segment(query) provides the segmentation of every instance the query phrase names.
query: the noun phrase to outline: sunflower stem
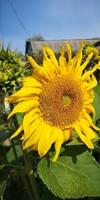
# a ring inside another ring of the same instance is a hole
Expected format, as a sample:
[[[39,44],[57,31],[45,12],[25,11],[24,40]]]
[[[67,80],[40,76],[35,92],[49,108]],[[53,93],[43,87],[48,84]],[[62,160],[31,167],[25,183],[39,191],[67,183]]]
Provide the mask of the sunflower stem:
[[[33,200],[33,196],[31,191],[30,188],[28,181],[26,177],[25,173],[22,172],[21,174],[21,178],[26,190],[27,190],[27,195],[28,193],[29,200]]]
[[[24,162],[25,162],[26,174],[28,175],[29,183],[28,181],[28,180],[27,180],[25,175],[21,175],[22,177],[23,182],[27,189],[28,195],[30,200],[40,200],[38,188],[36,182],[34,175],[33,169],[31,161],[28,156],[27,153],[28,152],[23,151],[22,145],[20,144],[23,154]],[[13,120],[15,128],[15,129],[18,128],[19,125],[16,115],[14,115]],[[16,150],[15,145],[12,141],[12,143],[13,149],[16,160],[18,159]],[[10,105],[10,109],[12,110],[13,109],[13,105],[14,104]]]
[[[23,150],[22,148],[23,153],[23,157],[24,157],[25,164],[27,171],[28,176],[30,183],[33,195],[35,200],[40,200],[40,198],[38,189],[34,175],[32,164],[27,154],[27,152],[23,151]]]
[[[25,172],[22,172],[21,170],[20,176],[22,180],[24,186],[27,192],[29,200],[33,200],[33,197],[30,187],[28,180],[27,180]],[[15,158],[16,161],[18,161],[18,157],[16,149],[14,142],[13,140],[12,143],[12,147]],[[22,168],[20,167],[19,166],[20,169],[19,170]],[[25,170],[24,169],[24,171],[25,171]]]
[[[32,190],[31,190],[28,178],[25,176],[27,176],[27,172],[26,174],[23,170],[23,173],[21,170],[20,177],[26,190],[28,195],[28,199],[31,200],[35,199],[34,198],[33,193],[32,195]],[[14,124],[14,128],[12,124],[10,124],[11,128],[16,130],[18,127],[19,126],[18,121],[16,115],[14,115],[13,120]],[[15,144],[13,140],[11,142],[13,151],[15,158],[16,161],[18,161],[18,157]],[[10,106],[10,110],[14,109],[13,108],[13,104],[11,105]],[[27,171],[26,169],[25,171]],[[23,154],[23,151],[22,152]],[[24,155],[23,156],[24,158]]]
[[[13,151],[15,158],[15,160],[19,160],[18,159],[16,148],[13,140],[11,142]]]

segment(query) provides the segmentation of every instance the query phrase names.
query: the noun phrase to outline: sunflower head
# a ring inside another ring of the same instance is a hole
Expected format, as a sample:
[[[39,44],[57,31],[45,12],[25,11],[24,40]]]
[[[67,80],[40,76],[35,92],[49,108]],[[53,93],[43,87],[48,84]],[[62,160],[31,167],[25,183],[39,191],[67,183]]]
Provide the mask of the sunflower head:
[[[33,68],[33,72],[32,76],[27,77],[23,78],[23,87],[17,92],[9,97],[8,99],[10,103],[17,103],[13,110],[10,114],[9,117],[18,112],[24,112],[25,114],[21,125],[17,131],[13,134],[11,138],[13,138],[19,134],[23,129],[22,136],[22,143],[24,149],[30,148],[34,150],[38,151],[40,156],[44,156],[49,150],[54,143],[55,155],[53,161],[57,160],[60,150],[62,144],[71,140],[74,138],[73,131],[74,129],[77,133],[77,137],[89,148],[92,149],[94,148],[92,140],[98,136],[95,131],[99,130],[93,123],[91,116],[91,113],[95,118],[95,110],[92,104],[94,99],[94,94],[93,89],[97,84],[96,78],[93,74],[96,69],[100,69],[100,64],[99,59],[97,59],[98,56],[94,47],[88,47],[91,49],[86,50],[86,57],[83,63],[83,54],[84,42],[80,43],[79,49],[76,55],[72,58],[72,51],[69,43],[67,41],[66,46],[68,57],[66,60],[64,49],[61,50],[61,54],[58,61],[52,49],[47,46],[43,47],[43,65],[39,66],[32,57],[28,56],[28,59],[31,64]],[[87,71],[85,70],[88,64],[94,56],[97,61],[92,68]]]

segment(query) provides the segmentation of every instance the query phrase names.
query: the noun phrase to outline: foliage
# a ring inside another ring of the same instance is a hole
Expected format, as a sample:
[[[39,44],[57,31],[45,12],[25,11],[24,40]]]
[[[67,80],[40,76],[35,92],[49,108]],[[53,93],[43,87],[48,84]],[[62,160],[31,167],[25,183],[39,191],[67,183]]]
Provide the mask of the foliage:
[[[43,158],[40,162],[38,166],[38,171],[39,175],[43,182],[47,185],[48,189],[52,191],[54,194],[62,199],[77,198],[82,198],[88,196],[88,197],[93,196],[100,196],[100,167],[98,163],[93,159],[91,153],[87,151],[85,147],[84,146],[79,144],[77,145],[71,145],[71,144],[65,146],[58,160],[54,163],[51,161],[45,158]],[[94,186],[94,187],[91,186],[95,185]]]
[[[86,60],[87,56],[88,55],[86,49],[87,51],[88,47],[95,48],[96,50],[95,45],[96,44],[92,44],[89,42],[87,42],[84,47],[83,49],[82,62],[83,64],[85,60]],[[88,70],[92,69],[94,65],[98,63],[98,60],[95,59],[95,56],[93,56],[88,64],[85,69],[85,70],[89,71]],[[96,70],[96,72],[94,72],[95,75],[99,83],[100,79],[100,70]],[[98,50],[98,52],[99,52],[99,51]]]
[[[26,62],[22,59],[22,55],[16,51],[12,51],[9,47],[5,50],[3,46],[0,52],[0,86],[2,90],[7,91],[14,91],[18,88],[20,87],[21,83],[21,76],[22,78],[25,74],[25,68]]]
[[[8,113],[11,108],[10,107],[5,101],[5,97],[9,94],[10,94],[16,90],[21,86],[22,77],[26,75],[27,74],[26,69],[26,63],[23,59],[22,55],[16,51],[13,52],[9,47],[5,50],[2,46],[2,48],[0,52],[0,87],[1,91],[0,96],[0,198],[9,199],[21,199],[24,197],[25,200],[29,198],[28,197],[27,186],[26,188],[27,182],[26,177],[26,173],[25,168],[23,171],[23,168],[16,166],[23,165],[24,161],[20,144],[16,143],[10,141],[9,136],[14,132],[18,125],[16,118],[15,116],[14,121],[15,122],[9,121],[8,123],[7,117]],[[15,196],[15,191],[18,194],[16,195]],[[13,185],[16,189],[16,191],[13,187]],[[25,197],[23,194],[24,191]],[[25,185],[25,181],[26,181],[26,185]],[[11,192],[12,190],[12,194],[10,194]],[[19,117],[18,120],[20,119]]]
[[[86,61],[87,55],[88,55],[86,51],[88,47],[92,47],[90,48],[94,47],[94,45],[88,42],[87,42],[84,47],[83,50],[82,63],[84,63],[85,59]],[[99,62],[93,58],[95,57],[93,56],[87,66],[85,70],[89,70],[92,69],[95,64]]]
[[[43,36],[40,34],[36,34],[38,35],[33,35],[33,37],[31,37],[31,40],[36,41],[44,41],[45,40]]]

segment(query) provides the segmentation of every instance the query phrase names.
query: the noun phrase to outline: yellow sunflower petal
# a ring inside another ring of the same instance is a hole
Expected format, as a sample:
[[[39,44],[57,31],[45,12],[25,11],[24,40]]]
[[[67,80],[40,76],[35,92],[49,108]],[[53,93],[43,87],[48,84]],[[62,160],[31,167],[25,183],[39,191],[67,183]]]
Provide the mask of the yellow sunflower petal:
[[[45,45],[44,50],[46,54],[48,58],[48,55],[50,57],[50,61],[58,68],[58,62],[54,53],[52,49],[46,46]]]
[[[48,61],[44,56],[43,61],[43,66],[45,69],[49,77],[52,78],[54,75],[55,71],[55,67],[49,62]]]
[[[20,139],[22,142],[24,138],[24,135],[22,135]]]
[[[82,60],[82,53],[84,45],[84,41],[83,40],[80,44],[79,51],[77,53],[76,58],[77,60],[75,69],[74,73],[75,73],[79,72],[78,73],[80,72],[80,67]],[[78,74],[78,75],[79,75],[79,74]]]
[[[34,78],[31,76],[27,76],[29,77],[24,77],[23,80],[23,87],[39,87],[41,88],[42,86],[42,84]],[[28,89],[29,89],[30,88],[28,88]]]
[[[40,156],[44,156],[48,151],[50,148],[52,144],[50,140],[50,136],[52,131],[52,127],[49,125],[45,124],[43,133],[41,135],[39,139],[38,146],[38,152]]]
[[[100,56],[97,56],[93,59],[100,61]]]
[[[60,152],[61,146],[63,144],[64,140],[63,131],[59,129],[57,131],[57,141],[55,143],[55,151],[56,151],[55,155],[52,160],[54,163],[56,161],[58,157]]]
[[[55,127],[53,127],[53,129],[51,133],[50,140],[52,144],[57,141],[58,133],[57,131],[59,130]]]
[[[91,89],[97,85],[97,81],[94,75],[92,73],[91,78],[88,82],[87,81],[84,85],[86,90],[90,90]]]
[[[67,41],[66,46],[68,57],[68,62],[70,63],[72,56],[72,52],[71,47],[69,41],[68,43]]]
[[[59,74],[60,70],[58,64],[58,62],[56,58],[54,53],[51,48],[49,48],[46,46],[45,45],[43,49],[44,57],[44,63],[43,64],[45,65],[45,69],[48,71],[50,71],[50,66],[52,71],[52,72],[56,72],[54,73]]]
[[[35,114],[39,113],[39,109],[37,108],[35,108],[33,109],[27,113],[25,115],[23,119],[23,124],[24,134],[27,135],[29,131],[30,125],[31,124],[34,119],[35,121],[35,117],[37,117],[37,115]]]
[[[59,58],[59,63],[61,70],[62,73],[66,73],[66,70],[67,62],[64,56],[64,49],[62,49],[61,52],[61,56]]]
[[[88,148],[93,149],[94,147],[91,141],[92,140],[88,140],[90,139],[82,133],[80,129],[79,125],[75,124],[74,127],[75,130],[78,134],[81,140],[85,143]]]
[[[29,140],[28,138],[26,142],[23,142],[23,149],[26,149],[37,144],[38,141],[41,136],[41,134],[43,134],[45,123],[42,121],[37,128],[33,133],[32,135],[31,133],[31,137],[30,135]]]
[[[32,101],[37,100],[38,102],[39,98],[38,95],[34,93],[34,95],[27,96],[25,97],[21,97],[17,98],[17,97],[12,100],[14,102],[9,102],[12,103],[17,103],[25,101],[27,101],[29,97],[29,100],[34,100]]]
[[[90,140],[95,139],[97,136],[95,132],[89,127],[87,125],[86,120],[81,120],[80,123],[79,123],[82,131],[89,139]]]
[[[87,47],[86,50],[86,54],[90,54],[92,52],[95,57],[98,56],[98,50],[94,47]]]
[[[76,73],[79,73],[77,74],[82,75],[83,70],[84,70],[89,62],[93,56],[93,53],[90,53],[87,58],[85,62],[81,65],[80,66],[77,71]],[[81,64],[81,63],[80,62],[80,64]]]
[[[94,98],[91,97],[91,98],[86,99],[86,103],[93,103],[94,99]]]
[[[23,130],[23,126],[21,125],[16,131],[10,138],[11,139],[12,139],[17,136],[18,136],[21,131]]]
[[[64,142],[69,140],[70,138],[71,140],[71,129],[67,130],[66,129],[63,133],[64,138]]]
[[[42,78],[47,81],[48,80],[48,76],[46,72],[43,67],[39,66],[31,56],[27,56],[28,60],[32,66],[34,70],[34,72],[38,78],[38,75],[41,79]]]
[[[36,144],[32,146],[31,145],[31,149],[35,151],[37,151],[37,144]]]
[[[21,99],[20,98],[31,96],[33,95],[34,97],[34,94],[38,94],[36,95],[40,94],[41,90],[40,88],[35,88],[31,87],[27,88],[29,87],[22,87],[19,91],[12,95],[7,98],[8,102],[13,103],[17,102]]]
[[[94,106],[90,104],[88,105],[89,104],[85,105],[86,110],[87,108],[88,113],[92,113],[93,115],[93,117],[94,119],[96,114]]]
[[[95,65],[92,69],[86,72],[82,75],[82,80],[84,80],[90,76],[98,69],[100,69],[100,61],[99,63]]]
[[[71,60],[71,66],[73,67],[71,67],[75,72],[75,69],[77,61],[77,56],[74,56]]]
[[[83,46],[83,42],[80,43],[80,48],[79,48],[77,60],[76,69],[80,67],[82,59],[82,54]]]
[[[27,55],[27,58],[30,64],[32,65],[33,69],[38,70],[42,69],[40,67],[35,61],[32,57]]]
[[[37,100],[26,100],[28,101],[24,101],[19,103],[14,107],[13,111],[9,114],[8,119],[13,115],[16,113],[21,112],[26,112],[32,109],[33,108],[38,107],[39,103]]]
[[[100,128],[99,128],[94,125],[90,116],[87,112],[84,112],[84,116],[88,121],[90,124],[90,125],[94,130],[99,131],[100,131]]]
[[[35,115],[31,124],[30,125],[29,129],[26,133],[26,130],[24,134],[24,139],[23,143],[25,143],[30,137],[31,139],[31,137],[34,133],[42,121],[42,117],[41,119],[40,117]]]

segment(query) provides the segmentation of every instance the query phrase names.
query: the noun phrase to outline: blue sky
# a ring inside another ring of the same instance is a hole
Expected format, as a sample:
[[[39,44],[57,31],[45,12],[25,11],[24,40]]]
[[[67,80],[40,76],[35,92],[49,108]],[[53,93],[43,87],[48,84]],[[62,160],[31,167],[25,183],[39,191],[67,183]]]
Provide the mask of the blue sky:
[[[100,37],[100,0],[0,0],[0,40],[4,40],[3,41],[6,47],[10,41],[11,43],[12,49],[17,49],[24,52],[25,46],[25,40],[30,37],[34,35],[41,34],[44,38],[48,40],[59,39],[87,38],[96,37]],[[23,24],[22,26],[17,17],[14,11],[11,6],[10,2],[11,2]],[[23,25],[25,27],[25,31],[23,27]]]

